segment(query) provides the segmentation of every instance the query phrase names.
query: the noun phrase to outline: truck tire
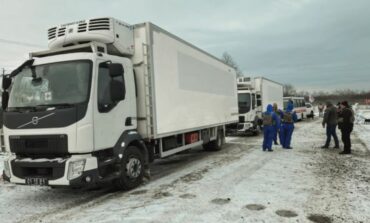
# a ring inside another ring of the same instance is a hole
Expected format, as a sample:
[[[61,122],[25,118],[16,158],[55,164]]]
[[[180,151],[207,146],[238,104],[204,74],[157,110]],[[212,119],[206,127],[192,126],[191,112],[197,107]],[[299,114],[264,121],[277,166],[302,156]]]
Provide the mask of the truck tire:
[[[135,146],[130,146],[125,149],[122,160],[121,161],[121,173],[120,178],[115,180],[114,184],[117,189],[124,190],[129,190],[134,188],[138,186],[143,182],[144,170],[144,157],[140,149]]]
[[[218,133],[216,139],[217,140],[210,141],[210,142],[203,145],[204,150],[209,151],[217,151],[221,150],[223,145],[225,141],[225,137],[222,131],[218,131]]]

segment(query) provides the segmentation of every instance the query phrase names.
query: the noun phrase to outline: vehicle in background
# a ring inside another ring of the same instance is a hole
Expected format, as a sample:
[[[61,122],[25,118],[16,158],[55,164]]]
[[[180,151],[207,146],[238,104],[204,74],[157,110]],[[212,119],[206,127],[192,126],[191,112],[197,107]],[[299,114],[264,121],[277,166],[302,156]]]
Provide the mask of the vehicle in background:
[[[207,150],[220,150],[224,143],[225,125],[238,122],[236,75],[235,70],[217,58],[149,22],[132,26],[112,18],[98,18],[70,23],[53,27],[48,30],[49,50],[29,54],[31,58],[11,73],[10,78],[4,78],[2,100],[7,99],[4,112],[4,133],[6,150],[13,154],[4,163],[4,180],[17,184],[80,187],[110,182],[120,189],[130,189],[140,185],[145,174],[149,174],[149,163],[156,158],[163,158],[194,147],[203,146]]]
[[[359,110],[355,113],[355,119],[356,123],[361,124],[370,124],[370,109],[366,110],[364,109],[362,110],[363,109]]]
[[[314,106],[310,103],[306,102],[305,104],[306,108],[306,117],[308,118],[312,118],[313,120],[314,116]]]
[[[296,112],[298,120],[302,120],[307,117],[307,109],[304,97],[294,97],[290,96],[288,97],[284,97],[284,110],[285,110],[288,103],[290,101],[293,103],[294,107],[294,111]]]
[[[241,77],[237,79],[238,95],[239,117],[239,124],[228,125],[227,130],[228,134],[242,134],[247,133],[258,134],[261,128],[262,122],[262,113],[266,108],[268,104],[272,104],[277,103],[278,107],[281,108],[283,107],[283,85],[281,84],[263,77],[257,77],[253,78],[247,77]]]

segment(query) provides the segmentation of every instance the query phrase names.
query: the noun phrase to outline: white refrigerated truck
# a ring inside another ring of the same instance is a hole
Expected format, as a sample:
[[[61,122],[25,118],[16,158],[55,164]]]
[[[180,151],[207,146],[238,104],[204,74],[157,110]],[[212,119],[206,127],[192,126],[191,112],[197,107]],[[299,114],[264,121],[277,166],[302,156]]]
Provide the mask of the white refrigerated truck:
[[[219,150],[223,144],[226,124],[238,122],[236,75],[235,70],[218,59],[151,23],[136,24],[132,26],[112,18],[98,18],[59,25],[48,30],[49,50],[29,54],[30,58],[3,81],[4,92],[3,97],[5,147],[12,155],[5,163],[3,177],[8,181],[18,184],[29,184],[79,187],[112,181],[118,188],[130,189],[139,185],[148,169],[148,163],[155,159],[169,156],[196,146],[202,146],[209,150]]]
[[[227,129],[230,134],[239,133],[251,133],[258,134],[260,127],[262,123],[262,112],[266,110],[267,105],[276,103],[281,110],[283,107],[283,85],[281,84],[263,77],[257,77],[253,78],[249,77],[241,77],[237,79],[238,95],[239,119],[239,124],[234,124],[228,125],[228,129]]]

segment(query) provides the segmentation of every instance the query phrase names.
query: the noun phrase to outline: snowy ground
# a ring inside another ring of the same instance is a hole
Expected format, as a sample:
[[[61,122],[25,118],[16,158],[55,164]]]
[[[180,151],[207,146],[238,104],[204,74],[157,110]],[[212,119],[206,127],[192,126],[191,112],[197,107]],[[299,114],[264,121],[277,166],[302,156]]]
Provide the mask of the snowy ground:
[[[340,156],[337,149],[319,149],[325,139],[324,130],[318,120],[298,123],[294,135],[293,150],[283,150],[278,147],[271,153],[260,151],[261,137],[228,137],[226,147],[220,152],[204,152],[200,149],[195,149],[187,153],[161,160],[152,165],[152,180],[134,191],[124,192],[115,192],[108,189],[90,191],[17,186],[0,182],[0,222],[204,222],[370,222],[370,153],[369,148],[362,139],[370,138],[370,129],[357,125],[353,137],[353,155]]]

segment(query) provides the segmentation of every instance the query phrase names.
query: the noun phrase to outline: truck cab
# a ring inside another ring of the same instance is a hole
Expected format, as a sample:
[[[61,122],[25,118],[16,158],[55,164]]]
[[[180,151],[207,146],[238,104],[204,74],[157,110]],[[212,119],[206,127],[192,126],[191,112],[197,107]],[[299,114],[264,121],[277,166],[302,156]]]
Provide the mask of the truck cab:
[[[236,133],[242,134],[247,133],[257,134],[260,129],[262,113],[261,98],[261,93],[257,91],[254,87],[253,79],[246,77],[242,77],[237,79],[238,93],[239,120],[239,122],[236,127]]]
[[[127,56],[133,53],[131,46],[127,48],[120,41],[113,41],[113,45],[106,43],[119,36],[128,37],[122,42],[132,44],[133,33],[130,27],[110,19],[97,20],[90,20],[91,33],[80,35],[86,21],[63,25],[49,29],[49,50],[30,54],[30,59],[11,73],[9,78],[4,78],[3,85],[5,92],[2,97],[4,109],[4,131],[5,147],[12,155],[5,163],[4,178],[12,183],[23,184],[79,186],[112,179],[123,173],[119,171],[112,171],[118,163],[111,161],[122,155],[117,148],[125,147],[125,143],[134,143],[145,153],[143,143],[137,133],[137,114],[135,81],[132,61]],[[134,154],[125,161],[126,176],[136,184],[135,180],[145,167],[146,161]],[[105,30],[110,26],[112,30]]]
[[[255,135],[259,133],[261,129],[262,125],[262,113],[266,108],[268,104],[276,104],[279,110],[283,108],[283,88],[282,84],[270,80],[263,77],[257,77],[253,78],[247,77],[239,77],[237,80],[238,97],[239,115],[239,121],[237,125],[232,125],[228,126],[228,133],[231,135],[236,133],[237,134],[251,133]]]

